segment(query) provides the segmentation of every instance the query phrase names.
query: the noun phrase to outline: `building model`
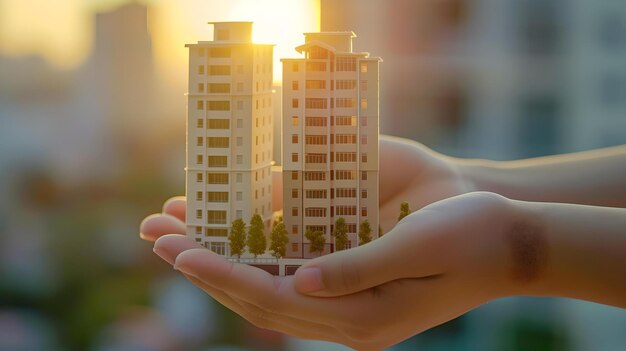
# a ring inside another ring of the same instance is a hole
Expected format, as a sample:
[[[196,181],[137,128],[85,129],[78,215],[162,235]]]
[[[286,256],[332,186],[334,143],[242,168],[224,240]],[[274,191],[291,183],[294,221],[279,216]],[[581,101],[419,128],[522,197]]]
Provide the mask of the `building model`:
[[[283,153],[283,218],[282,223],[272,211],[272,67],[273,45],[252,44],[252,22],[211,22],[214,26],[214,40],[189,44],[189,71],[187,125],[186,187],[187,205],[187,234],[214,252],[254,265],[275,274],[292,274],[306,259],[356,246],[378,237],[378,214],[379,64],[382,60],[365,52],[352,52],[353,32],[305,33],[305,43],[296,49],[304,58],[283,59],[282,149]],[[265,239],[261,248],[242,253],[233,246],[233,233],[244,225],[252,236],[252,221],[257,232],[262,224]],[[281,240],[282,249],[276,250],[272,223],[279,224],[285,240]],[[273,259],[263,248],[268,246],[273,248]]]

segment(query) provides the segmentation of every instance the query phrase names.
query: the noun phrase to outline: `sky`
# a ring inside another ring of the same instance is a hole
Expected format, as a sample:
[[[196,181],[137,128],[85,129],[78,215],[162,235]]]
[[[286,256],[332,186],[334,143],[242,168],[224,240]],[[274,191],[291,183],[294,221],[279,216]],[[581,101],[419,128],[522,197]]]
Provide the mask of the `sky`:
[[[93,30],[92,16],[94,12],[108,11],[124,3],[136,2],[150,5],[149,20],[149,30],[152,36],[156,65],[161,68],[180,67],[187,59],[183,44],[212,39],[212,28],[206,22],[215,21],[255,21],[253,38],[255,42],[277,44],[275,48],[275,81],[280,81],[279,57],[298,57],[294,49],[303,42],[302,32],[319,31],[320,15],[320,0],[158,0],[0,0],[0,55],[18,56],[23,55],[41,55],[54,66],[63,69],[72,69],[81,64],[91,50]]]

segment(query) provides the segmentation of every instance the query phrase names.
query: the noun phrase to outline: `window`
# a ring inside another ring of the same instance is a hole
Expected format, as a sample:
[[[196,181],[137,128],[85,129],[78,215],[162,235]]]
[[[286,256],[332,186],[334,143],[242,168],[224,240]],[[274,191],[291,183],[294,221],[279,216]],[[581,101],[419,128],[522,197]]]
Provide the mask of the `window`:
[[[337,198],[356,198],[356,188],[337,188],[335,192]]]
[[[362,207],[361,210],[361,216],[362,216],[366,217],[368,212],[367,211],[367,207]]]
[[[202,227],[198,226],[196,227],[195,228],[195,234],[197,235],[201,235],[202,233]],[[200,239],[195,239],[198,240]]]
[[[336,215],[337,216],[355,216],[356,214],[356,206],[350,206],[340,205],[335,207]]]
[[[227,156],[208,156],[208,166],[211,167],[227,167]]]
[[[202,217],[202,210],[196,210],[196,219],[201,219]]]
[[[229,38],[229,31],[226,29],[218,29],[216,35],[216,40],[228,40]]]
[[[306,126],[318,126],[322,127],[327,126],[327,118],[323,117],[305,117],[305,122]]]
[[[236,219],[242,219],[243,217],[243,211],[241,210],[236,210]]]
[[[238,183],[242,183],[242,175],[241,173],[237,173],[236,176],[236,182]]]
[[[326,63],[324,62],[306,62],[306,71],[309,72],[321,72],[326,71]]]
[[[293,63],[292,66],[292,71],[295,72],[299,72],[299,67],[298,63]]]
[[[210,224],[226,224],[226,211],[212,210],[208,210],[207,213],[207,223]]]
[[[292,134],[292,144],[297,144],[298,142],[298,135],[296,134]]]
[[[207,176],[207,183],[210,184],[228,184],[229,182],[229,177],[227,173],[208,173]]]
[[[348,231],[348,233],[356,233],[356,224],[354,223],[347,223]]]
[[[207,129],[229,129],[229,124],[230,120],[228,119],[208,119]]]
[[[291,197],[294,199],[297,199],[298,197],[298,189],[292,189],[292,193]]]
[[[355,99],[353,98],[337,98],[336,101],[336,107],[339,108],[351,108],[355,107]]]
[[[298,153],[292,153],[291,158],[292,162],[298,162]]]
[[[305,208],[305,216],[308,217],[325,217],[326,215],[326,208],[322,207],[307,207],[309,208]]]
[[[291,215],[295,217],[299,216],[298,215],[298,207],[292,207]]]
[[[228,192],[217,192],[209,191],[211,192],[207,192],[207,202],[217,202],[219,203],[228,202],[229,194]]]
[[[366,80],[361,80],[361,84],[360,87],[361,91],[367,91],[368,85],[368,81]]]
[[[337,126],[356,126],[356,116],[336,116],[335,122]]]
[[[367,117],[365,116],[361,116],[363,117],[360,117],[361,122],[361,126],[364,127],[368,126],[367,125]]]
[[[337,170],[335,174],[336,181],[337,180],[355,180],[356,178],[356,171]]]
[[[243,137],[238,137],[237,136],[236,141],[237,146],[242,146],[243,144]]]
[[[292,122],[292,126],[298,126],[299,124],[299,120],[298,116],[292,116],[291,120]]]
[[[203,93],[204,91],[204,83],[199,83],[198,86],[198,91],[199,93]]]
[[[336,144],[356,144],[356,138],[357,140],[356,134],[336,134],[335,139]]]
[[[292,108],[298,108],[299,104],[299,103],[298,99],[294,99],[296,98],[292,99]]]
[[[324,80],[306,80],[306,88],[309,89],[325,89],[326,87],[326,81]]]
[[[198,164],[202,164],[203,162],[203,156],[201,155],[197,155],[196,158],[196,163]]]
[[[361,197],[362,199],[366,199],[367,197],[367,189],[362,189],[361,192]]]
[[[295,81],[292,81],[292,90],[299,90],[299,82],[297,80],[293,80]]]
[[[308,163],[318,163],[316,164],[322,163],[326,163],[327,157],[326,158],[327,154],[317,153],[307,153],[305,156],[305,162]]]
[[[203,173],[197,173],[196,176],[196,181],[198,182],[202,182],[203,180]]]
[[[231,49],[229,48],[213,48],[210,50],[211,56],[211,57],[220,58],[227,58],[231,56]]]
[[[237,128],[243,128],[243,119],[237,119]]]
[[[336,60],[336,71],[356,71],[356,58],[354,57],[337,57]]]
[[[336,152],[335,162],[356,162],[356,153],[354,152]]]
[[[368,105],[367,99],[366,98],[362,98],[364,99],[361,99],[360,107],[362,110],[367,109]]]
[[[201,137],[197,137],[197,146],[203,146],[203,138]]]
[[[296,171],[291,171],[291,179],[294,180],[298,180],[298,172]]]
[[[327,143],[327,136],[325,135],[306,135],[305,138],[305,143],[308,145],[326,145]]]
[[[361,162],[363,163],[367,163],[367,153],[362,153]]]
[[[361,73],[367,73],[368,71],[368,64],[365,62],[361,62],[360,65],[360,69]]]
[[[362,145],[366,145],[367,143],[368,137],[367,139],[367,134],[363,134],[362,136],[361,134],[361,143]]]
[[[229,111],[230,109],[230,101],[209,101],[209,110],[214,111]]]
[[[366,179],[367,181],[367,173],[366,171],[362,171],[361,174],[361,180],[365,181]]]
[[[223,228],[207,228],[206,231],[206,236],[218,236],[225,237],[229,234],[228,233],[227,229]]]
[[[200,75],[204,75],[205,73],[205,66],[203,65],[199,65],[198,68],[198,74]]]
[[[241,155],[236,155],[236,163],[238,164],[242,164],[243,162],[243,156]]]
[[[199,192],[196,192],[196,201],[202,201],[203,197],[203,193],[201,191],[197,191]]]
[[[304,173],[304,177],[306,181],[322,181],[326,180],[326,173],[322,171],[305,171]]]
[[[197,128],[203,128],[204,126],[204,120],[200,118],[201,119],[197,119]]]
[[[308,109],[326,109],[327,107],[327,99],[323,98],[306,98],[305,101],[305,107]]]
[[[336,83],[336,89],[339,90],[354,90],[356,87],[356,80],[337,80]]]
[[[197,109],[200,110],[204,110],[204,101],[200,100],[201,101],[197,101]]]
[[[207,137],[207,147],[212,148],[228,148],[229,146],[229,137]]]
[[[326,199],[327,197],[327,190],[323,189],[316,189],[314,190],[306,190],[305,193],[306,198],[311,199]]]
[[[298,250],[298,244],[296,243],[292,243],[291,248],[292,252],[297,252]],[[293,234],[297,234],[297,226],[293,226],[296,227],[296,232],[293,232]]]
[[[211,93],[230,93],[230,84],[228,83],[211,83],[207,85],[209,86],[208,91]]]
[[[231,66],[229,65],[210,65],[209,68],[209,74],[212,75],[231,75]]]

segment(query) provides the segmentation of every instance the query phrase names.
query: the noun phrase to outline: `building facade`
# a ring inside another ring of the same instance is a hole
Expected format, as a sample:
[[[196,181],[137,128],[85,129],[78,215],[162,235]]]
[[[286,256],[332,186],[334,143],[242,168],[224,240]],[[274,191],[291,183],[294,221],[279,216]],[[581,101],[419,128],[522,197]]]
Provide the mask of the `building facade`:
[[[240,218],[248,224],[252,216],[257,213],[261,215],[268,231],[272,215],[271,195],[272,133],[272,69],[273,45],[252,43],[252,22],[220,22],[214,24],[214,40],[185,45],[189,50],[189,72],[187,118],[187,154],[186,159],[187,235],[219,254],[230,256],[227,235],[233,220]]]
[[[371,57],[365,52],[352,52],[352,39],[356,37],[353,32],[324,32],[320,33],[305,33],[305,44],[297,47],[297,51],[304,54],[304,58],[283,59],[282,139],[283,155],[283,213],[285,225],[289,233],[289,244],[287,248],[287,258],[310,258],[318,255],[310,253],[308,241],[305,237],[306,230],[322,231],[326,237],[326,246],[322,255],[335,251],[332,233],[336,218],[343,217],[348,225],[349,248],[358,246],[358,227],[365,219],[370,223],[373,238],[378,237],[379,99],[379,57]]]

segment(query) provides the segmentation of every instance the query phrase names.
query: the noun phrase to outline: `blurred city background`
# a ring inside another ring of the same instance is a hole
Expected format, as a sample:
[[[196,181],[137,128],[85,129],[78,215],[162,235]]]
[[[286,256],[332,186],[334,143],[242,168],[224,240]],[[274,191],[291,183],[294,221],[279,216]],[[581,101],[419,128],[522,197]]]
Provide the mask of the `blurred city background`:
[[[158,211],[166,198],[184,193],[186,54],[184,44],[213,38],[209,21],[255,20],[255,41],[278,44],[275,51],[276,99],[280,99],[280,57],[297,57],[294,47],[302,42],[302,31],[353,30],[357,35],[355,49],[381,56],[381,132],[414,139],[449,155],[503,160],[582,150],[626,143],[626,3],[622,0],[244,0],[127,1],[123,0],[0,0],[0,295],[0,350],[342,350],[338,345],[302,341],[255,328],[207,297],[153,254],[150,245],[138,239],[138,225],[145,215]],[[626,348],[626,311],[585,302],[562,299],[512,298],[496,301],[396,346],[393,350],[622,350]],[[280,162],[278,144],[274,156]]]

